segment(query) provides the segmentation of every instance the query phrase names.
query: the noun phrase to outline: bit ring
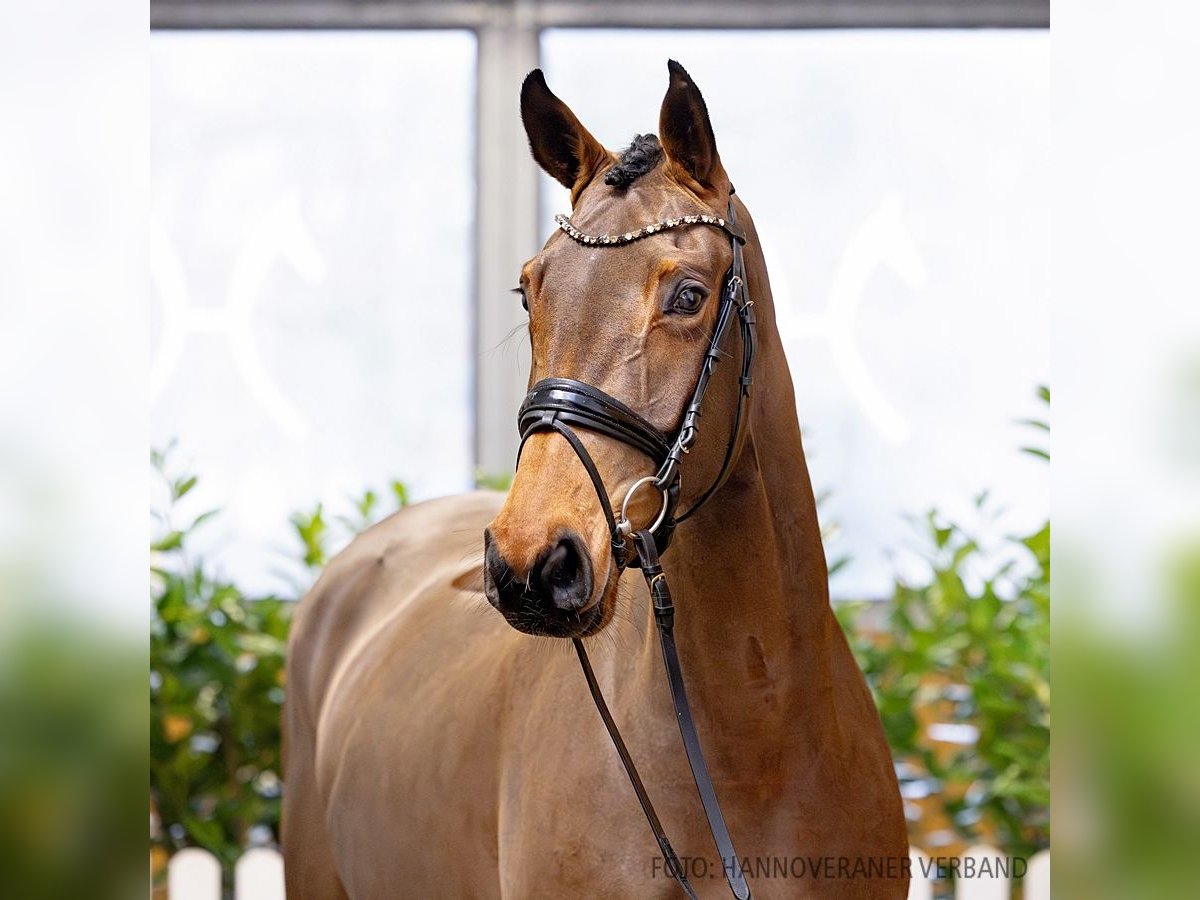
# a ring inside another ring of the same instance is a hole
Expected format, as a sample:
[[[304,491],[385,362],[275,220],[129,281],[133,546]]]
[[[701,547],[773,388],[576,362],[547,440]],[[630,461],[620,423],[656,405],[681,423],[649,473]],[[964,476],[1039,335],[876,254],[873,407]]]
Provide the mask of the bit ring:
[[[629,536],[632,532],[632,525],[628,517],[628,509],[631,499],[644,484],[657,484],[657,474],[640,478],[630,486],[621,505],[620,520],[617,525],[617,532],[624,537]],[[665,522],[669,504],[668,489],[659,486],[662,497],[662,504],[658,514],[648,529],[653,533]]]

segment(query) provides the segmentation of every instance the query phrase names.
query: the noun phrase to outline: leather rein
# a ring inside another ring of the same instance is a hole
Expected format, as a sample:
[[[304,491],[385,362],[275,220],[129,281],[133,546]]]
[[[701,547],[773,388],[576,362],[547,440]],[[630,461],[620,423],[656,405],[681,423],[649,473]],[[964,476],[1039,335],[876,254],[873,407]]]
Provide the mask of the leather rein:
[[[719,804],[691,713],[674,636],[675,607],[659,558],[669,546],[676,525],[689,517],[724,484],[744,439],[756,338],[753,303],[748,296],[742,249],[746,233],[737,225],[732,195],[726,217],[701,214],[672,218],[621,234],[588,235],[576,229],[566,216],[556,216],[560,229],[583,245],[622,246],[660,231],[699,224],[721,228],[729,236],[734,258],[723,280],[715,326],[681,425],[671,440],[635,411],[593,385],[567,378],[546,378],[532,386],[517,414],[522,447],[533,433],[553,430],[569,442],[590,478],[609,526],[614,557],[619,572],[628,566],[641,568],[649,589],[671,696],[688,761],[729,886],[737,900],[748,900],[751,896]],[[677,515],[682,460],[696,440],[704,397],[734,316],[738,318],[742,349],[738,405],[719,474],[686,511]],[[573,643],[590,692],[656,840],[667,869],[690,899],[697,896],[670,842],[602,694],[582,641],[575,637]],[[657,474],[636,480],[628,489],[617,516],[596,465],[574,429],[582,428],[628,444],[658,464]],[[652,525],[635,531],[628,517],[629,502],[640,489],[651,485],[662,493],[662,506]]]

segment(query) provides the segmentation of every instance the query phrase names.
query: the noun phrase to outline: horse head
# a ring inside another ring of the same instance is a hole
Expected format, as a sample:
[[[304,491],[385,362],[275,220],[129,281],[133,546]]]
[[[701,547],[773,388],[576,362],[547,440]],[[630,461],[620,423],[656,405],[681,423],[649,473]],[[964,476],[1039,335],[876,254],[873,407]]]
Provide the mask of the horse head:
[[[679,434],[710,344],[734,260],[736,228],[730,221],[732,186],[720,159],[704,99],[683,67],[671,61],[669,85],[660,112],[658,135],[638,135],[620,155],[607,150],[549,89],[540,70],[530,73],[522,87],[521,110],[533,157],[544,170],[570,191],[572,211],[540,251],[521,267],[518,292],[528,312],[532,351],[531,386],[557,378],[594,387],[604,402],[614,401],[652,436]],[[653,450],[585,425],[568,438],[550,428],[526,434],[513,485],[501,510],[485,531],[485,595],[513,627],[530,633],[575,638],[601,630],[618,613],[618,584],[623,562],[611,514],[627,497],[627,531],[646,527],[670,501],[665,492],[629,489],[659,469]],[[681,465],[681,503],[698,497],[729,463],[725,437],[732,427],[740,390],[735,367],[717,367],[706,408],[705,431]]]

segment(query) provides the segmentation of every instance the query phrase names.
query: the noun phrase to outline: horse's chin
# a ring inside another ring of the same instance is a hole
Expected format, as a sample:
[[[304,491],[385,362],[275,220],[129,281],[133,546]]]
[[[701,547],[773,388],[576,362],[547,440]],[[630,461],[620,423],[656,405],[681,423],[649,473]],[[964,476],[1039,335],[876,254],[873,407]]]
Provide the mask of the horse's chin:
[[[597,634],[612,621],[617,599],[616,583],[609,583],[599,600],[580,612],[553,612],[525,610],[502,614],[509,625],[520,632],[534,636],[569,639],[584,638]]]
[[[518,611],[511,613],[504,613],[504,618],[511,627],[523,633],[535,636],[559,638],[581,638],[595,633],[604,625],[603,603],[597,603],[583,612],[555,613]]]

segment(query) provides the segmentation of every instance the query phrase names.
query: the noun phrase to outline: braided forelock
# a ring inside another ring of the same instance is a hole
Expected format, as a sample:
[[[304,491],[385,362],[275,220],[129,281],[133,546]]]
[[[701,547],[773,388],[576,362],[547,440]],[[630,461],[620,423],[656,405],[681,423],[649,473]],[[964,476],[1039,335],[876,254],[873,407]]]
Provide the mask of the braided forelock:
[[[657,136],[650,134],[640,134],[634,136],[630,144],[622,153],[619,160],[606,174],[604,179],[605,183],[619,189],[626,188],[641,176],[654,169],[663,158],[663,151]]]

